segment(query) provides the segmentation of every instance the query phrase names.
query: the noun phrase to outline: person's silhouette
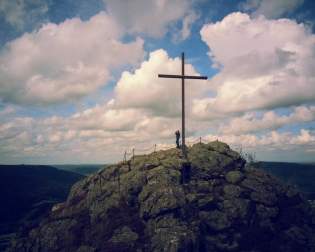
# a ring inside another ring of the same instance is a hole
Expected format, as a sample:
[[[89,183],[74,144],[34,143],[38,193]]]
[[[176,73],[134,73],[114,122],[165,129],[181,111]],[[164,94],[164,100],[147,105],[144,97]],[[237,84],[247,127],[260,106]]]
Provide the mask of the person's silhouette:
[[[180,138],[180,132],[178,129],[175,133],[176,139],[176,147],[179,148],[180,148],[179,142]]]

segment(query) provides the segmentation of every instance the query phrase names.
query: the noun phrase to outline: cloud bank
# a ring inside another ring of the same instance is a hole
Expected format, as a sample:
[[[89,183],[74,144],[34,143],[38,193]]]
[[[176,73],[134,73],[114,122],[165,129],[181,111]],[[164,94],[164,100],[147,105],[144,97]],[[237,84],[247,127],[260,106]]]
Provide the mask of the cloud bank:
[[[299,106],[294,108],[292,113],[288,115],[280,115],[272,111],[265,112],[262,116],[258,117],[255,112],[248,113],[241,117],[232,118],[228,124],[222,125],[219,129],[220,132],[224,134],[240,134],[257,132],[267,130],[276,130],[284,126],[289,125],[302,123],[307,122],[311,122],[315,120],[315,106],[307,107],[303,106]]]
[[[7,106],[0,112],[0,155],[2,162],[25,160],[30,156],[33,160],[49,162],[72,162],[75,156],[77,162],[108,162],[120,160],[125,149],[150,147],[155,143],[169,145],[174,142],[174,132],[180,125],[181,104],[179,80],[158,78],[158,73],[173,74],[180,73],[181,67],[180,58],[172,58],[162,49],[151,52],[144,61],[144,42],[141,38],[130,39],[129,35],[159,38],[171,30],[174,23],[183,22],[179,40],[189,36],[192,23],[199,17],[189,10],[191,2],[137,0],[129,9],[125,7],[126,1],[105,0],[107,12],[102,12],[85,21],[78,18],[69,19],[59,24],[50,23],[9,43],[0,52],[0,101]],[[205,24],[200,33],[209,50],[209,55],[214,67],[218,68],[218,74],[208,81],[187,81],[187,141],[203,135],[205,140],[222,140],[234,146],[271,151],[298,151],[303,152],[315,150],[315,136],[310,126],[301,125],[293,131],[283,129],[284,126],[313,122],[315,117],[314,101],[315,95],[315,37],[304,25],[288,19],[268,19],[263,16],[232,13],[219,22]],[[112,80],[113,73],[119,73],[124,69],[129,69],[122,72],[113,88],[113,94],[100,104],[74,112],[68,116],[49,116],[42,118],[33,118],[29,116],[13,115],[17,112],[8,104],[31,105],[42,105],[57,104],[77,100],[87,95],[95,93]],[[200,75],[192,64],[186,64],[186,73],[190,75]],[[260,1],[254,10],[258,11],[267,1]],[[177,11],[167,12],[178,5]]]

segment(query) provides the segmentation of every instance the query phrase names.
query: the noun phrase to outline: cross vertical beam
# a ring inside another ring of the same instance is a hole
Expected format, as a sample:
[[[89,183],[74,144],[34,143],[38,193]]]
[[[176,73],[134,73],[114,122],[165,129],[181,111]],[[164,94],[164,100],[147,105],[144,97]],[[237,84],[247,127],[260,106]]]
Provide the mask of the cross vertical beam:
[[[184,79],[185,73],[185,56],[183,51],[181,56],[182,66],[182,101],[182,152],[185,158],[186,156],[186,151],[185,146],[186,148],[185,141],[185,77]]]
[[[174,78],[181,79],[182,87],[182,133],[181,131],[182,137],[182,151],[184,158],[187,158],[186,148],[185,141],[185,79],[198,79],[207,80],[207,76],[193,76],[185,75],[185,58],[184,51],[181,56],[182,69],[181,74],[182,75],[176,75],[162,74],[158,74],[158,77],[161,78]]]

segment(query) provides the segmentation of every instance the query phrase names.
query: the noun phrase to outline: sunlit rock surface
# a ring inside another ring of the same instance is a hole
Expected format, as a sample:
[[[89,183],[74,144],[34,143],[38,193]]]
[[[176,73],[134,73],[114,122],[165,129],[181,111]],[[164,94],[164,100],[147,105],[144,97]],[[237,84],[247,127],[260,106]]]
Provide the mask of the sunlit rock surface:
[[[74,185],[66,202],[55,207],[48,217],[37,228],[24,231],[13,243],[9,251],[76,251],[80,252],[105,251],[246,251],[250,252],[261,251],[314,251],[315,244],[314,240],[315,220],[312,209],[305,199],[294,189],[281,183],[276,179],[262,171],[246,166],[240,155],[221,142],[213,142],[208,144],[197,144],[188,149],[188,159],[190,166],[182,158],[179,150],[173,149],[136,157],[126,164],[122,163],[108,167]]]

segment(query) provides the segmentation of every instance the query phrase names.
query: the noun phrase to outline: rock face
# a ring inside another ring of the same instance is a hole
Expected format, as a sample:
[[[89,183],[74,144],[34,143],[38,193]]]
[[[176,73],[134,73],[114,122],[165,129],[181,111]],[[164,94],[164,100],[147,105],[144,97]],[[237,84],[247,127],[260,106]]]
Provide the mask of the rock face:
[[[214,142],[207,144],[196,144],[188,150],[188,162],[182,159],[180,151],[175,149],[153,153],[149,155],[137,156],[126,164],[122,163],[108,167],[74,185],[66,202],[55,207],[48,217],[37,228],[23,232],[13,243],[9,251],[75,251],[79,252],[106,251],[246,251],[250,252],[267,251],[315,251],[315,216],[306,200],[294,189],[281,183],[271,176],[259,170],[246,166],[244,160],[226,144],[219,142]]]

